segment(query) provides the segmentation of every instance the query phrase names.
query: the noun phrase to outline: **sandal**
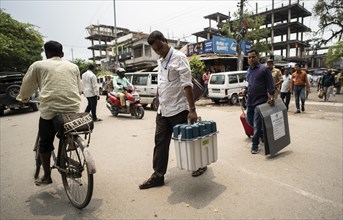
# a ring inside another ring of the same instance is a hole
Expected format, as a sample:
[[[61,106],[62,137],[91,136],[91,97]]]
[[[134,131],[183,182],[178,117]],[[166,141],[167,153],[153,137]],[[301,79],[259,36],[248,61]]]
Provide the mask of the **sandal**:
[[[200,168],[197,170],[192,172],[192,176],[194,177],[197,177],[201,175],[207,170],[207,166]]]

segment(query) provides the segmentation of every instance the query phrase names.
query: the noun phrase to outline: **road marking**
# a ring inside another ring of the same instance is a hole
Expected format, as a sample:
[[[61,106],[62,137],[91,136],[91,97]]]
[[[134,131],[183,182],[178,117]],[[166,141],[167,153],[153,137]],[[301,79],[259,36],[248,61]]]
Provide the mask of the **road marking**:
[[[278,184],[286,187],[292,190],[297,193],[320,203],[328,203],[334,206],[339,208],[343,208],[343,204],[338,203],[328,199],[324,198],[301,189],[291,185],[279,181],[271,178],[264,175],[251,172],[241,167],[238,167],[234,165],[229,163],[229,164],[238,169],[250,175],[269,180]],[[227,161],[224,162],[228,163]]]
[[[339,107],[343,107],[343,103],[331,102],[317,102],[309,101],[305,101],[305,105],[313,105],[328,106]]]

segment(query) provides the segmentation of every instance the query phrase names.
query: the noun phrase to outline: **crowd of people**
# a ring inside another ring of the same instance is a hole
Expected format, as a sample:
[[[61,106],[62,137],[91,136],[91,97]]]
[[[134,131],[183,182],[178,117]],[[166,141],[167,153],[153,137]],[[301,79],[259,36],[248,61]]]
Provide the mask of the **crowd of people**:
[[[39,122],[40,156],[43,165],[44,173],[43,178],[35,181],[37,185],[51,184],[50,163],[51,151],[54,150],[53,141],[57,131],[53,124],[53,119],[58,113],[69,112],[79,112],[82,92],[87,99],[88,103],[84,111],[90,113],[95,122],[102,121],[96,114],[97,103],[100,97],[94,65],[89,63],[88,70],[80,75],[79,68],[74,64],[62,60],[63,54],[62,45],[55,41],[48,41],[44,46],[47,59],[33,63],[28,70],[25,76],[17,99],[23,102],[28,101],[34,90],[38,87],[40,88],[40,110],[41,114]],[[148,38],[148,43],[158,56],[158,85],[157,98],[159,102],[155,123],[156,124],[153,153],[152,175],[138,187],[144,189],[164,185],[164,176],[167,171],[169,152],[169,148],[174,125],[197,121],[198,116],[196,110],[193,94],[192,74],[187,57],[181,52],[170,46],[167,40],[160,31],[153,31]],[[288,110],[291,97],[294,94],[297,114],[305,111],[306,94],[311,93],[307,71],[302,70],[299,64],[294,65],[294,70],[287,68],[282,71],[276,68],[272,59],[267,60],[267,64],[261,64],[258,51],[253,49],[248,52],[248,59],[249,67],[247,71],[247,78],[248,86],[240,92],[247,97],[247,122],[253,127],[254,131],[252,140],[251,153],[255,154],[259,153],[259,143],[263,133],[261,116],[257,107],[261,104],[268,103],[273,107],[274,101],[280,96]],[[118,68],[114,77],[107,75],[103,87],[105,93],[114,91],[119,98],[121,103],[125,107],[124,87],[133,85],[125,77],[125,69]],[[322,89],[324,94],[324,101],[329,101],[334,86],[340,92],[341,71],[335,79],[330,70],[318,81],[318,90]],[[201,76],[205,87],[205,97],[209,96],[207,86],[212,72],[208,71]],[[203,167],[191,173],[193,177],[200,176],[206,171],[207,167]]]

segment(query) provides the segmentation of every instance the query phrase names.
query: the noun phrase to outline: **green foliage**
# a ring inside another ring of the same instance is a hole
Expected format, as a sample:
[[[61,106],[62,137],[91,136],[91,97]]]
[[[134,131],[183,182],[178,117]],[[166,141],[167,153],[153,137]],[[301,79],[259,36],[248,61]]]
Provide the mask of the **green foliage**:
[[[31,24],[27,23],[22,23],[17,21],[12,18],[9,14],[5,13],[3,9],[0,9],[0,71],[10,70],[11,71],[26,71],[29,66],[34,62],[42,59],[41,53],[43,52],[43,46],[44,44],[43,37],[36,29],[37,27]]]
[[[314,15],[319,17],[319,30],[315,33],[320,35],[319,38],[321,38],[320,44],[326,44],[330,41],[334,39],[338,38],[338,42],[339,41],[343,40],[343,7],[342,0],[318,0],[313,9],[313,11]],[[326,39],[322,38],[324,33],[328,31],[332,32],[331,33],[330,37]]]
[[[88,66],[90,63],[83,59],[76,58],[75,60],[71,61],[72,63],[76,64],[79,68],[81,74],[87,71],[88,67]]]
[[[199,81],[201,80],[202,76],[202,75],[205,71],[206,66],[205,65],[196,55],[193,55],[190,59],[189,64],[190,62],[190,67],[192,72],[192,76]]]
[[[247,21],[248,25],[248,30],[244,38],[244,40],[251,42],[254,42],[252,47],[260,52],[270,52],[269,46],[270,48],[270,43],[264,40],[268,37],[270,30],[268,29],[263,27],[263,25],[265,21],[265,17],[263,16],[252,16],[252,13],[247,12],[246,10],[243,14],[243,20]],[[228,22],[224,24],[222,30],[222,34],[230,38],[236,38],[236,33],[238,33],[240,29],[240,25],[239,14],[238,12],[233,13],[234,21],[230,23]]]
[[[334,45],[330,47],[329,46],[328,52],[326,56],[325,62],[328,67],[331,68],[333,67],[333,63],[336,61],[340,60],[343,55],[343,41],[340,41]]]

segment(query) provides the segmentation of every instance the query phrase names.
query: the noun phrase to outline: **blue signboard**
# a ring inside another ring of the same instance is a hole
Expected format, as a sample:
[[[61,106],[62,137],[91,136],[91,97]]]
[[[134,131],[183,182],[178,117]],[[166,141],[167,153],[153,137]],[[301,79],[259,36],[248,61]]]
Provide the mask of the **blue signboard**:
[[[195,54],[201,54],[205,52],[204,47],[204,42],[200,42],[198,43],[197,43],[189,45],[188,45],[187,49],[188,47],[188,54],[189,56]]]
[[[244,39],[242,42],[242,49],[244,53],[245,56],[247,56],[248,51],[251,50],[252,44],[252,42],[246,42]]]
[[[213,52],[225,54],[236,54],[237,47],[237,43],[236,40],[230,38],[226,38],[215,36],[213,36]]]
[[[187,49],[188,55],[189,56],[193,55],[194,54],[213,53],[213,52],[217,53],[226,54],[231,54],[235,55],[237,50],[237,43],[235,39],[219,37],[220,36],[213,36],[212,40],[208,40],[201,42],[193,44],[188,45]],[[243,51],[245,56],[247,53],[251,48],[252,44],[251,42],[247,42],[243,40],[242,45],[242,53]]]
[[[205,41],[204,42],[204,52],[206,53],[213,52],[213,41],[211,40],[207,40]]]

